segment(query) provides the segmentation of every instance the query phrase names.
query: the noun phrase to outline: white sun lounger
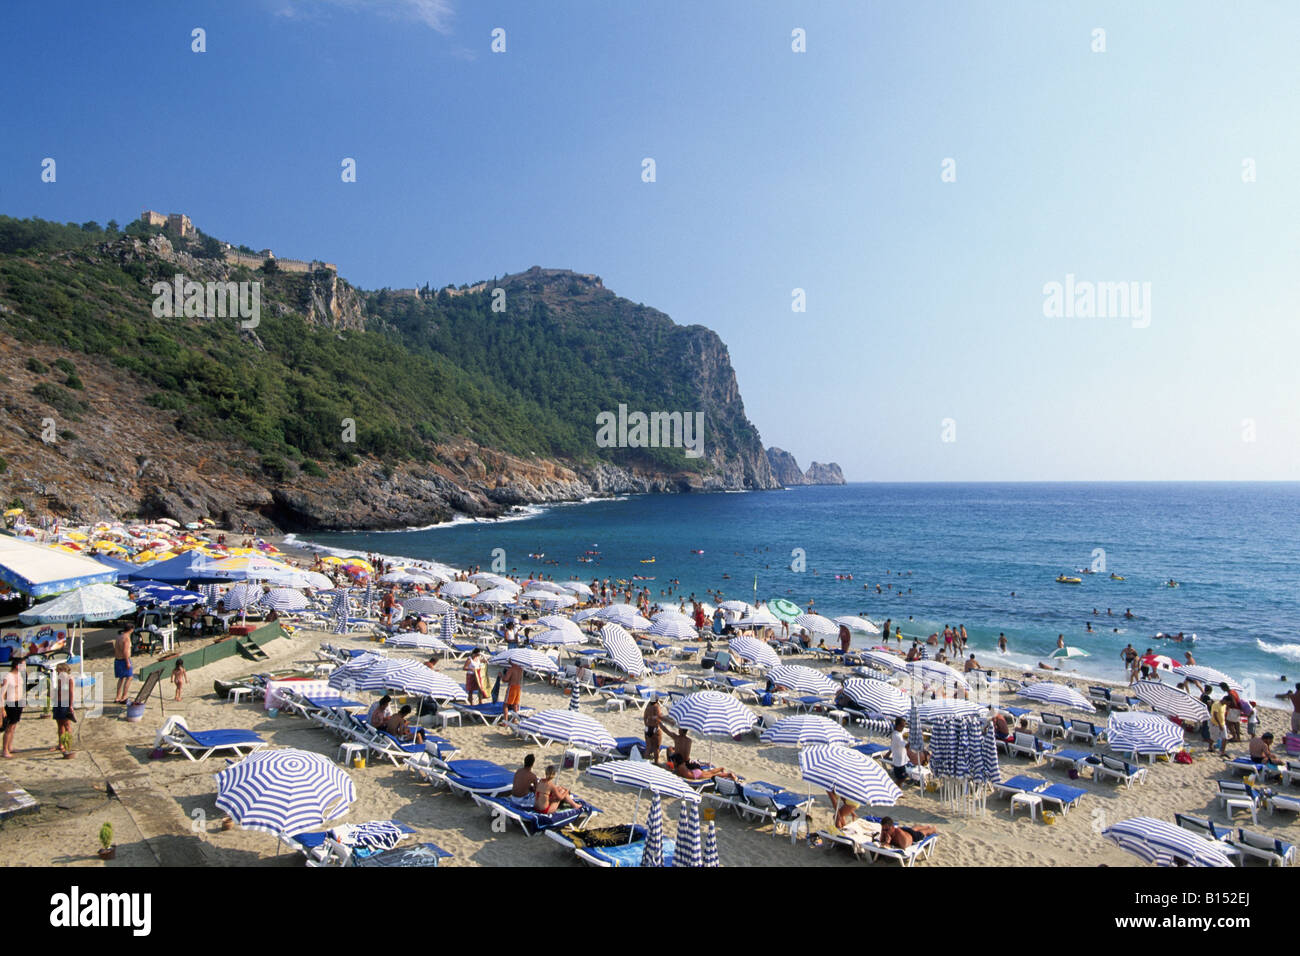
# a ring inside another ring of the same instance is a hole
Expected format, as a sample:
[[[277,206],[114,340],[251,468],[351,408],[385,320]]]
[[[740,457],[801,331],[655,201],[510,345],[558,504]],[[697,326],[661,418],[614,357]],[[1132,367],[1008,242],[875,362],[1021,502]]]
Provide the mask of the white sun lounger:
[[[255,732],[238,729],[226,729],[198,732],[191,732],[180,715],[169,717],[157,734],[154,746],[154,750],[168,750],[180,753],[192,762],[202,762],[216,752],[229,751],[239,757],[268,746],[268,742]]]

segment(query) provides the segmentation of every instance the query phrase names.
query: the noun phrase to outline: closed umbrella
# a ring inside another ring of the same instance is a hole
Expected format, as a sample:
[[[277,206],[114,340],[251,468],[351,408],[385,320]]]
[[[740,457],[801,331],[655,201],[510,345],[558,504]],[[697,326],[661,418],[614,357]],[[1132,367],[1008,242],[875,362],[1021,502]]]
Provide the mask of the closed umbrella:
[[[714,811],[710,808],[707,812],[707,824],[703,833],[702,843],[703,867],[708,868],[715,868],[720,866],[717,844],[716,826],[714,819]]]
[[[643,854],[641,862],[641,867],[664,867],[663,824],[663,816],[662,803],[658,792],[652,794],[646,826],[646,835]]]
[[[680,805],[679,818],[674,855],[674,867],[703,867],[700,827],[699,810],[699,803],[684,801]]]

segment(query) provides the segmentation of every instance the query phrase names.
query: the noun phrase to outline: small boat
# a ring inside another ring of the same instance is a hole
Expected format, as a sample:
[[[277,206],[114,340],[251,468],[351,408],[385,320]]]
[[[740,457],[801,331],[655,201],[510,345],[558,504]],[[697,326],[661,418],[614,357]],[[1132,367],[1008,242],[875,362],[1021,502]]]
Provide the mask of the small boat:
[[[1060,575],[1055,579],[1057,583],[1072,584],[1082,584],[1082,578],[1076,577],[1069,577],[1065,575]]]
[[[701,554],[705,553],[703,549],[691,549],[691,553],[696,554]]]
[[[656,562],[656,557],[652,557],[649,559],[641,559],[639,563],[646,564],[652,564]]]

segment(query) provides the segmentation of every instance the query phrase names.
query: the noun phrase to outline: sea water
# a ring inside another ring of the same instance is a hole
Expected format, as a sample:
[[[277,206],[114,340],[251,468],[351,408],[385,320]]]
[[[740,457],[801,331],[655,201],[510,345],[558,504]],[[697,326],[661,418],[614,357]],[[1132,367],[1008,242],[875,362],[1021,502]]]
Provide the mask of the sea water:
[[[964,624],[980,663],[1034,667],[1054,650],[1058,635],[1090,655],[1063,663],[1067,670],[1115,682],[1126,678],[1119,655],[1127,643],[1181,660],[1185,651],[1241,681],[1254,680],[1260,702],[1300,680],[1300,483],[906,484],[858,483],[739,494],[652,495],[526,509],[512,521],[459,521],[428,529],[380,533],[314,533],[301,538],[347,553],[374,552],[488,569],[501,557],[509,574],[542,574],[559,580],[628,579],[641,574],[654,599],[675,608],[680,594],[704,597],[708,589],[746,601],[783,597],[830,617],[852,613],[901,626],[907,639]],[[1196,633],[1196,642],[1179,644],[1154,638],[1155,633]],[[1057,584],[1061,573],[1082,578],[1082,585]],[[999,632],[1008,637],[1008,655],[996,651]],[[868,647],[879,640],[855,634],[855,643]],[[679,578],[671,598],[659,594]]]

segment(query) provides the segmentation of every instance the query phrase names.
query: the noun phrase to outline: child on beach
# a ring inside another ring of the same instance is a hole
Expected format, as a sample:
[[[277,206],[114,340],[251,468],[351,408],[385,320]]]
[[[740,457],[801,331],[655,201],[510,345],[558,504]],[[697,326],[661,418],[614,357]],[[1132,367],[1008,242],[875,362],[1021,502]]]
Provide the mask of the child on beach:
[[[171,680],[175,688],[174,701],[179,703],[182,699],[182,694],[183,688],[187,683],[187,673],[184,667],[182,660],[178,659],[176,663],[171,676]]]

